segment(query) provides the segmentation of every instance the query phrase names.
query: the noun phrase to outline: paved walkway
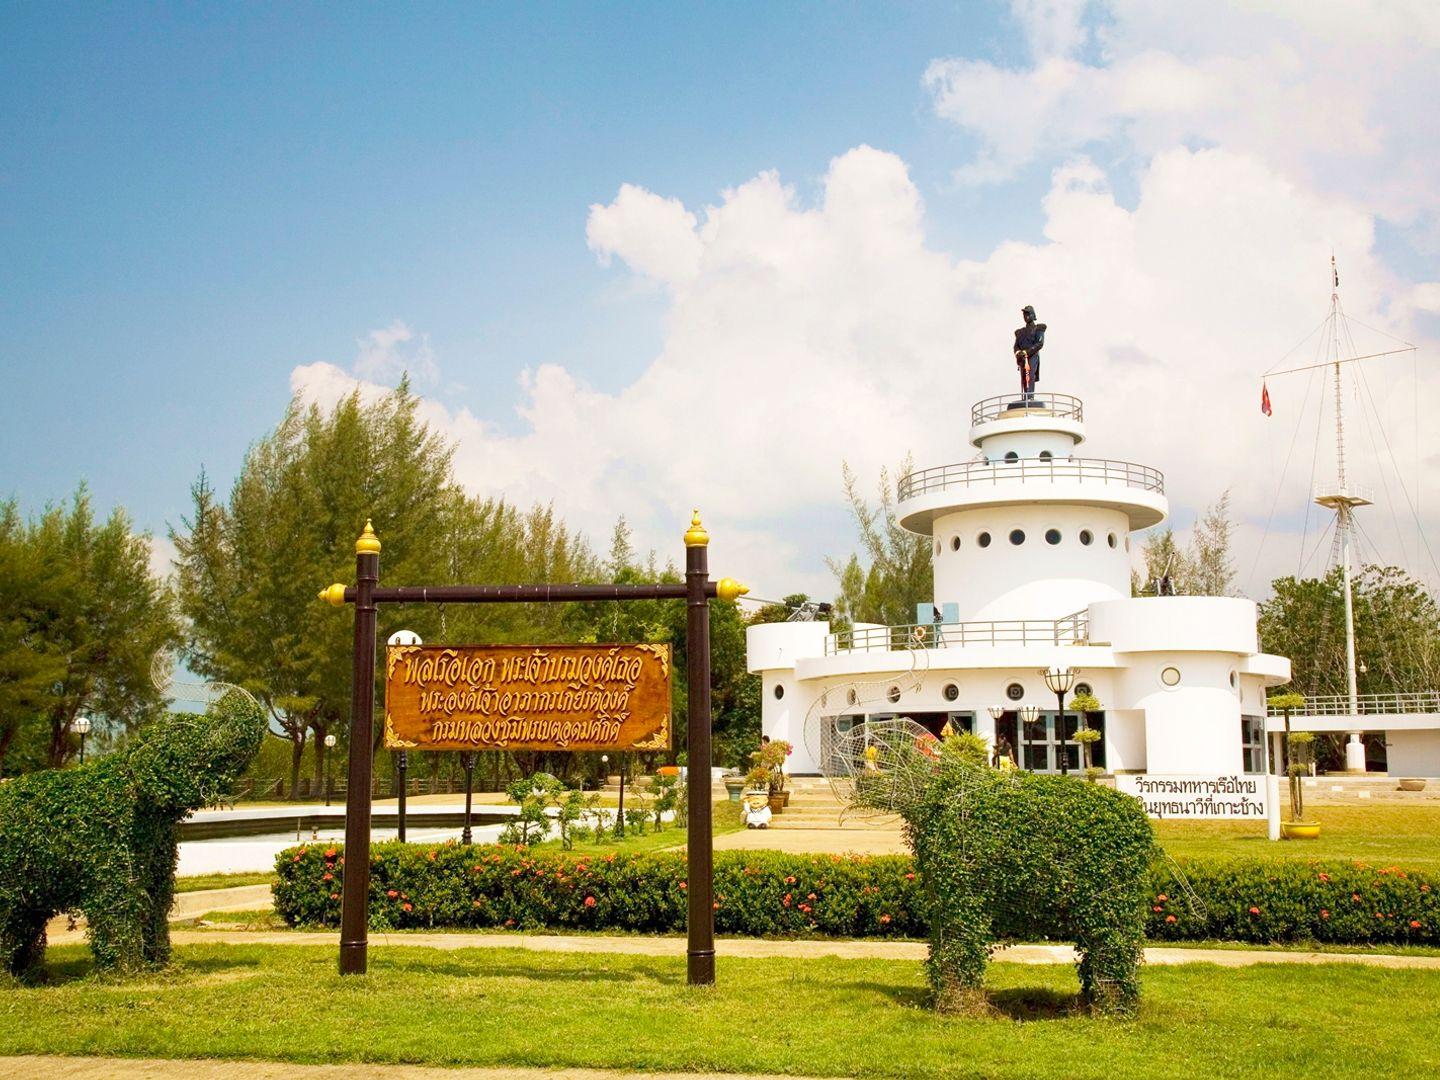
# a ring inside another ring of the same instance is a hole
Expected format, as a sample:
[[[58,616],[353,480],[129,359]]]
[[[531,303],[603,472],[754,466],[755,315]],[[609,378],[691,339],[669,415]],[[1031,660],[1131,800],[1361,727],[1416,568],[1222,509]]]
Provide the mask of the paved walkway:
[[[563,935],[494,933],[371,933],[370,942],[374,947],[405,946],[446,950],[519,948],[540,952],[581,953],[601,952],[664,957],[684,957],[687,943],[683,937],[585,934]],[[1145,950],[1146,963],[1161,966],[1204,963],[1227,967],[1244,967],[1259,964],[1341,964],[1440,971],[1440,956],[1298,951],[1271,949],[1213,949],[1152,947]],[[924,960],[928,945],[919,941],[721,938],[715,943],[718,956],[736,958],[819,958]],[[338,931],[172,930],[171,939],[174,945],[217,944],[268,944],[338,946]],[[1075,954],[1072,946],[1034,944],[1006,946],[995,953],[994,961],[1037,965],[1074,963]],[[83,939],[81,931],[60,931],[49,938],[54,945]]]
[[[341,1065],[304,1065],[278,1062],[70,1057],[34,1056],[0,1057],[0,1076],[59,1078],[63,1080],[109,1080],[118,1076],[130,1080],[553,1080],[700,1080],[782,1080],[771,1075],[741,1074],[662,1073],[585,1069],[497,1068],[459,1068],[363,1063],[348,1063]]]

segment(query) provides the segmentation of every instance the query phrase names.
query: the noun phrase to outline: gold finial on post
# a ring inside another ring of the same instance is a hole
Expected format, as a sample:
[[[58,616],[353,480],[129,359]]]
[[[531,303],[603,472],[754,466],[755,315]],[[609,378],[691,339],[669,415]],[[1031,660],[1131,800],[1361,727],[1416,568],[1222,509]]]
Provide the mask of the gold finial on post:
[[[322,601],[337,607],[342,606],[345,602],[344,595],[346,587],[342,584],[335,583],[320,591],[318,598]]]
[[[381,543],[372,526],[371,521],[368,517],[364,529],[356,542],[355,551],[357,555],[366,554],[379,554],[381,550]]]
[[[692,547],[707,546],[709,538],[708,533],[702,524],[699,509],[694,509],[690,527],[684,535],[685,547]]]
[[[717,584],[717,598],[726,601],[733,601],[750,592],[749,587],[731,578],[727,577],[721,579]]]

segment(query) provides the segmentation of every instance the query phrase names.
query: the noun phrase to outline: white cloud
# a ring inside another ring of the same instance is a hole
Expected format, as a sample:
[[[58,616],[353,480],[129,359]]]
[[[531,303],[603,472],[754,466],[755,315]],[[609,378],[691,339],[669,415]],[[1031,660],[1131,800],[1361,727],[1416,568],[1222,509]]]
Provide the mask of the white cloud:
[[[1440,6],[1424,0],[1402,3],[1281,0],[1226,4],[1205,0],[1159,5],[1143,0],[1060,5],[1062,12],[1048,23],[1035,0],[1017,0],[1011,7],[1030,42],[1031,64],[1014,68],[971,58],[936,59],[924,74],[939,114],[979,137],[978,155],[956,171],[962,182],[1003,182],[1025,166],[1102,144],[1142,160],[1176,145],[1215,146],[1258,157],[1281,173],[1322,190],[1364,200],[1369,209],[1397,223],[1424,226],[1426,244],[1440,243],[1436,222],[1440,188],[1431,159],[1440,128],[1433,102],[1440,96]],[[1090,37],[1075,9],[1084,6],[1100,59],[1080,58]]]
[[[818,556],[848,550],[853,538],[812,524],[837,519],[841,460],[868,478],[913,450],[921,466],[965,460],[970,402],[1013,385],[1009,340],[1021,304],[1034,303],[1051,328],[1042,388],[1077,392],[1086,399],[1092,455],[1142,461],[1165,470],[1182,525],[1227,487],[1250,528],[1263,525],[1304,388],[1303,379],[1271,384],[1278,418],[1267,422],[1258,414],[1259,375],[1321,317],[1327,302],[1330,245],[1342,255],[1350,310],[1366,322],[1406,333],[1432,287],[1396,282],[1372,252],[1373,218],[1344,199],[1307,191],[1251,156],[1220,149],[1164,151],[1141,170],[1135,209],[1116,204],[1105,172],[1083,157],[1058,167],[1046,198],[1043,242],[1002,244],[982,260],[960,261],[926,247],[923,203],[900,158],[862,145],[832,160],[813,206],[769,172],[729,190],[700,214],[628,184],[611,204],[591,209],[592,248],[672,290],[664,346],[643,375],[617,393],[601,393],[554,364],[521,373],[521,433],[512,436],[427,399],[426,419],[458,441],[457,471],[471,489],[550,502],[602,542],[617,515],[629,517],[642,544],[673,555],[690,505],[702,506],[715,536],[712,563],[717,572],[746,578],[761,595],[833,589]],[[295,369],[293,385],[311,400],[332,400],[356,385],[354,374],[322,362]],[[1308,496],[1308,462],[1291,466],[1276,530],[1301,511]],[[1408,446],[1408,408],[1401,410],[1389,438]],[[1353,468],[1371,468],[1372,448],[1356,445]],[[1294,551],[1299,540],[1271,535],[1269,550]]]
[[[414,378],[424,383],[435,383],[438,379],[438,370],[427,334],[418,334],[402,321],[396,320],[386,327],[373,329],[357,341],[357,353],[354,363],[355,373],[363,379],[394,382],[407,372]]]
[[[178,550],[168,536],[152,534],[149,538],[149,570],[152,576],[163,578],[168,578],[172,572],[173,564],[178,556]]]

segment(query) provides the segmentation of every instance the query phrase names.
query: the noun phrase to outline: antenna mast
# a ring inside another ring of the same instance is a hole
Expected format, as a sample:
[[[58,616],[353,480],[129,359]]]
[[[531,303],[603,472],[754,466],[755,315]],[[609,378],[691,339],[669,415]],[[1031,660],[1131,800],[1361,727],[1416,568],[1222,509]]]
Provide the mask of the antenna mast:
[[[1342,571],[1345,625],[1348,714],[1358,716],[1358,692],[1352,585],[1351,554],[1353,511],[1358,506],[1369,505],[1372,500],[1349,489],[1346,473],[1339,323],[1341,312],[1338,289],[1338,271],[1333,253],[1331,259],[1332,280],[1331,309],[1329,320],[1336,428],[1337,484],[1335,490],[1316,492],[1315,502],[1336,512],[1336,534]],[[1346,771],[1364,772],[1365,756],[1361,732],[1350,732],[1346,747]]]

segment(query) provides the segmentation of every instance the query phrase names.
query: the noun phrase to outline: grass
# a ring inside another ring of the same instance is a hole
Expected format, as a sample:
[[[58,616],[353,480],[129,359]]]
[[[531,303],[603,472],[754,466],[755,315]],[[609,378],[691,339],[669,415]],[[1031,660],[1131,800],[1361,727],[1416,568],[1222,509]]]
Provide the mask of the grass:
[[[1156,821],[1156,834],[1164,849],[1174,856],[1331,858],[1360,860],[1375,865],[1398,865],[1414,869],[1440,870],[1440,805],[1380,804],[1363,806],[1320,805],[1306,811],[1308,818],[1322,822],[1321,837],[1313,841],[1268,842],[1265,823],[1238,821]]]
[[[997,1015],[979,1019],[939,1018],[927,1010],[921,965],[897,960],[721,960],[718,986],[695,990],[684,985],[684,960],[587,953],[551,954],[506,949],[444,952],[395,946],[373,949],[368,977],[338,977],[333,948],[198,945],[179,948],[171,970],[130,981],[93,977],[81,946],[54,947],[48,983],[32,987],[0,982],[0,1054],[42,1053],[201,1058],[255,1058],[295,1062],[398,1062],[461,1065],[738,1071],[870,1076],[1120,1078],[1176,1075],[1326,1077],[1349,1075],[1430,1075],[1440,1068],[1440,973],[1333,966],[1227,969],[1204,965],[1149,969],[1140,1018],[1123,1024],[1074,1014],[1077,981],[1071,967],[994,964],[986,978]]]
[[[269,886],[277,880],[275,873],[266,872],[216,873],[176,877],[175,892],[180,893],[264,884]]]

